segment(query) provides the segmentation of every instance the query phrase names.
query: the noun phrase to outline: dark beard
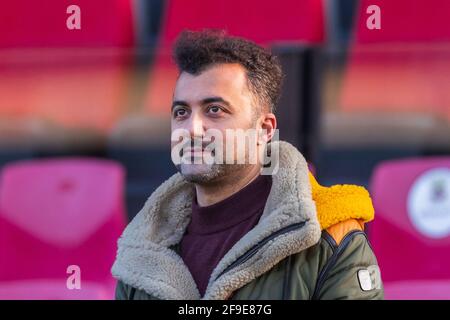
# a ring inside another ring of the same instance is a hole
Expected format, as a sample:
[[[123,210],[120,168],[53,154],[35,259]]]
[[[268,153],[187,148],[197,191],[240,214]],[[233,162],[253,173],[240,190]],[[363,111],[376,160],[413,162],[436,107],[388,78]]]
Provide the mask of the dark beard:
[[[188,181],[195,184],[203,185],[207,185],[216,184],[222,180],[226,177],[232,176],[238,172],[244,171],[249,165],[247,164],[212,164],[209,171],[210,172],[198,174],[183,174],[181,170],[181,165],[176,165],[177,169],[184,178]]]

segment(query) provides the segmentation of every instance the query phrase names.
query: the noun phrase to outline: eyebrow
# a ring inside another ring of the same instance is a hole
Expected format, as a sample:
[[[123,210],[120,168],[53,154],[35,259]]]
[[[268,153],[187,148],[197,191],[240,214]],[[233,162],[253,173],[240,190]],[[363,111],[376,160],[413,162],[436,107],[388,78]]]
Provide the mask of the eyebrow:
[[[210,97],[206,98],[201,101],[202,103],[202,105],[211,103],[215,102],[219,102],[225,104],[226,106],[231,107],[231,104],[227,101],[221,97]]]
[[[201,104],[203,105],[212,103],[217,102],[223,103],[224,104],[229,107],[232,107],[230,103],[226,100],[221,97],[215,96],[211,97],[208,97],[201,100]],[[186,101],[180,100],[174,100],[172,104],[171,110],[173,110],[175,106],[181,106],[190,107],[190,106]]]
[[[171,108],[172,112],[176,105],[177,106],[182,106],[189,107],[189,104],[187,102],[180,100],[176,100],[174,101],[173,102]]]

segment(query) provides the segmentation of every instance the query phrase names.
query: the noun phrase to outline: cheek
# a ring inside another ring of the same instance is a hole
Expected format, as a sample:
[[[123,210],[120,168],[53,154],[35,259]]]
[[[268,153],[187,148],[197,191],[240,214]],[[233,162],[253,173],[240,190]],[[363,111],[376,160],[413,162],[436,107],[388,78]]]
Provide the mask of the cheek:
[[[256,119],[254,110],[252,108],[248,107],[243,110],[240,111],[239,116],[234,119],[234,126],[238,128],[246,129],[253,128],[254,126],[255,119]]]
[[[179,132],[187,132],[186,134],[188,133],[191,128],[192,122],[187,118],[183,119],[177,119],[179,120],[172,119],[171,122],[171,132],[173,133],[174,131]]]
[[[246,132],[249,128],[250,129],[256,128],[253,120],[243,117],[235,118],[230,118],[225,121],[216,122],[208,128],[213,129],[220,131],[222,135],[223,143],[225,146],[227,143],[227,139],[233,139],[236,145],[236,140],[240,135],[235,134],[238,130]]]
[[[181,122],[179,121],[177,121],[173,119],[171,121],[171,128],[172,132],[173,130],[181,127]]]
[[[176,145],[182,146],[189,140],[190,136],[189,131],[179,125],[172,125],[171,127],[171,131],[169,139],[170,139],[170,143],[172,150]]]

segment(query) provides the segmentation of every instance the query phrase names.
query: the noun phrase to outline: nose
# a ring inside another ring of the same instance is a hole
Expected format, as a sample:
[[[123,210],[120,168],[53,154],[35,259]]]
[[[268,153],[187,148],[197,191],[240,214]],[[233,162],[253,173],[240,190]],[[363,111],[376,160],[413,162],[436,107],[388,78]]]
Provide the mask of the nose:
[[[204,123],[204,122],[200,113],[199,115],[199,112],[193,112],[191,115],[190,120],[188,125],[189,127],[188,129],[190,133],[191,137],[195,138],[196,137],[203,137],[205,132]]]

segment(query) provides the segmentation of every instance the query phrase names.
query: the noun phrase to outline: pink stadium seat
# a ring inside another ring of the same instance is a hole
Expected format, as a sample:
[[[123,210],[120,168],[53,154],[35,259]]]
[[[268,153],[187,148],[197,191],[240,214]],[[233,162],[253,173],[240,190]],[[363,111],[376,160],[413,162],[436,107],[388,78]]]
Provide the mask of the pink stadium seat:
[[[166,13],[154,66],[151,72],[147,103],[147,110],[153,113],[169,113],[173,87],[177,77],[177,71],[171,60],[171,47],[178,34],[184,29],[195,30],[201,30],[206,28],[219,29],[225,29],[229,34],[248,38],[262,45],[269,45],[275,42],[297,42],[313,44],[323,43],[324,37],[324,16],[322,0],[283,0],[275,2],[271,0],[256,0],[242,1],[238,0],[214,1],[192,0],[188,1],[178,0],[167,0],[166,5]]]
[[[448,75],[450,71],[450,28],[448,28],[448,13],[450,9],[450,2],[446,0],[436,0],[429,2],[418,0],[401,0],[397,1],[383,0],[361,0],[355,28],[355,35],[343,84],[341,100],[341,106],[344,111],[389,111],[430,113],[450,120],[450,92],[448,88]],[[370,5],[378,5],[381,10],[381,29],[371,30],[366,26],[366,22],[371,13],[365,12]]]
[[[3,300],[105,300],[113,298],[111,290],[103,285],[96,283],[83,282],[80,290],[71,290],[67,289],[66,283],[63,278],[58,280],[40,280],[16,281],[0,282],[0,299]]]
[[[38,160],[18,162],[5,167],[0,179],[0,258],[0,299],[112,299],[114,290],[114,281],[109,272],[116,253],[116,242],[125,225],[125,217],[123,199],[124,171],[121,166],[112,161],[76,158],[53,160]],[[74,273],[67,268],[73,265],[78,266],[80,270],[81,289],[68,289],[66,285],[67,279]]]
[[[109,129],[123,113],[127,94],[128,75],[131,63],[130,52],[134,43],[133,21],[131,0],[101,0],[97,1],[81,0],[75,2],[66,0],[45,0],[41,1],[23,0],[2,2],[0,13],[0,106],[0,117],[12,119],[37,118],[44,118],[71,128],[88,127],[103,131]],[[68,30],[66,23],[71,14],[65,11],[72,3],[80,7],[81,30]]]
[[[376,214],[376,219],[372,222],[369,230],[370,240],[379,263],[385,286],[386,298],[397,299],[450,299],[450,157],[437,158],[414,159],[390,161],[383,163],[376,168],[371,184],[371,191]]]
[[[448,300],[450,296],[449,287],[450,289],[450,281],[446,279],[442,280],[438,280],[434,281],[433,280],[425,281],[410,281],[390,282],[385,284],[385,299],[390,300]]]

